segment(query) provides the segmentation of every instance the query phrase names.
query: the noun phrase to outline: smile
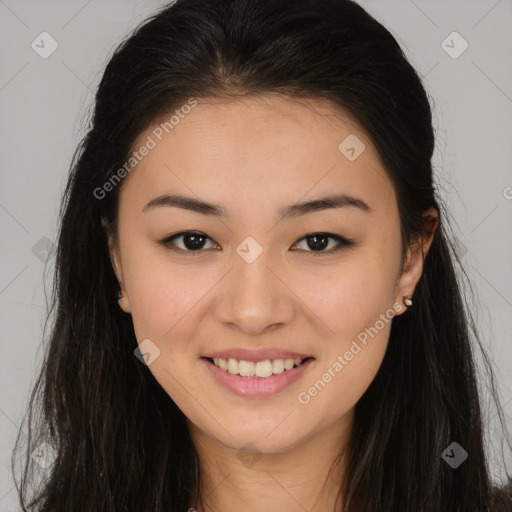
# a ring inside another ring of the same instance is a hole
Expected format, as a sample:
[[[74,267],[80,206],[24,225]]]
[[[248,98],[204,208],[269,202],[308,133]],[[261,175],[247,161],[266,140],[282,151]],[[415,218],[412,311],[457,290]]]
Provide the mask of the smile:
[[[264,398],[279,393],[299,379],[309,367],[315,363],[315,358],[311,357],[291,359],[267,359],[260,361],[250,361],[232,358],[219,358],[201,357],[200,359],[203,363],[216,384],[239,396],[255,398]]]

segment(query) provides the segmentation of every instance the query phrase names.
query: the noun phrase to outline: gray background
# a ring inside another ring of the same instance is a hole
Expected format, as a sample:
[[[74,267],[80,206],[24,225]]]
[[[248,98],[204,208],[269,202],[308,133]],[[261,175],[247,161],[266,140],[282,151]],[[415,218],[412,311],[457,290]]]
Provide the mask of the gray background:
[[[84,119],[93,100],[95,90],[111,51],[126,33],[165,2],[160,1],[112,0],[68,1],[0,0],[0,52],[1,172],[0,215],[1,231],[0,308],[2,331],[2,351],[0,379],[0,510],[18,510],[10,464],[12,447],[42,353],[42,331],[47,310],[44,290],[50,291],[54,259],[50,244],[55,241],[58,208],[73,151],[85,132]],[[512,207],[512,0],[359,0],[361,4],[392,32],[421,76],[434,104],[434,125],[438,131],[435,158],[436,178],[455,220],[459,249],[477,294],[475,309],[483,340],[496,365],[497,383],[507,414],[508,425],[512,432],[512,269],[512,238],[510,234]],[[45,30],[58,42],[58,49],[45,60],[31,47],[33,41],[49,50],[49,40],[38,37]],[[460,56],[464,41],[451,35],[456,30],[470,46]],[[497,418],[491,409],[489,419]]]

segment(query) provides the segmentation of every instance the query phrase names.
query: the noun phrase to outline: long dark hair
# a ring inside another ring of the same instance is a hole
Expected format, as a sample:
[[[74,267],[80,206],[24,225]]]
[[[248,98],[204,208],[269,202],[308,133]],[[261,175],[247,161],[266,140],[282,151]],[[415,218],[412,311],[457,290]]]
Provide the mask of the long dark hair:
[[[97,193],[129,159],[136,137],[158,118],[195,98],[218,97],[224,99],[275,92],[290,97],[329,99],[354,117],[374,142],[397,193],[403,249],[423,231],[422,212],[433,205],[440,213],[440,222],[414,294],[414,306],[393,320],[387,352],[375,379],[357,404],[347,460],[346,479],[339,484],[344,507],[365,512],[463,512],[512,510],[512,492],[492,483],[477,375],[476,346],[481,352],[501,426],[506,430],[490,362],[484,351],[462,290],[462,279],[467,279],[448,230],[447,215],[436,194],[431,161],[435,142],[429,100],[420,79],[392,35],[360,6],[349,0],[177,0],[141,24],[113,53],[98,88],[91,125],[74,155],[62,205],[52,302],[52,331],[27,412],[29,430],[22,477],[16,484],[24,511],[185,511],[194,500],[200,475],[198,457],[188,431],[184,415],[133,352],[137,345],[131,317],[121,311],[117,301],[118,283],[110,261],[106,235],[115,233],[119,186],[104,194]],[[54,457],[53,463],[36,484],[36,468],[31,452],[42,444]],[[455,441],[469,454],[467,460],[455,470],[443,458],[443,451]],[[24,421],[16,442],[12,465],[19,447]]]

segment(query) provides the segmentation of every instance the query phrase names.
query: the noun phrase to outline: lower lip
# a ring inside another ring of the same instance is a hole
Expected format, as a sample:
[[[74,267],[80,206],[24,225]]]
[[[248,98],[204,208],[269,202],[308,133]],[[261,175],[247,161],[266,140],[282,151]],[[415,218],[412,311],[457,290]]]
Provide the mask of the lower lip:
[[[256,398],[270,396],[279,392],[297,380],[315,360],[311,358],[298,366],[290,370],[285,370],[279,374],[264,378],[256,377],[243,377],[239,375],[230,373],[221,369],[209,361],[205,358],[200,358],[217,381],[225,387],[237,395]]]

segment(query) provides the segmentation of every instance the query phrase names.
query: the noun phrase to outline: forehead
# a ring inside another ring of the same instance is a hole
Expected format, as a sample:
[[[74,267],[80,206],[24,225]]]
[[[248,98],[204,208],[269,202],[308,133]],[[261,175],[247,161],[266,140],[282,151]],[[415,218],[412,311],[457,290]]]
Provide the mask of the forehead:
[[[204,99],[198,98],[196,106],[182,109],[178,107],[158,119],[136,139],[131,150],[138,151],[145,145],[151,148],[127,177],[123,185],[142,194],[150,195],[176,186],[182,190],[191,189],[196,195],[212,197],[212,190],[219,203],[235,194],[261,201],[275,199],[284,193],[290,198],[297,200],[307,194],[333,192],[333,187],[342,192],[364,193],[386,203],[394,202],[394,191],[380,158],[370,139],[358,123],[331,101],[319,99],[298,99],[280,95],[249,96],[235,100]]]

